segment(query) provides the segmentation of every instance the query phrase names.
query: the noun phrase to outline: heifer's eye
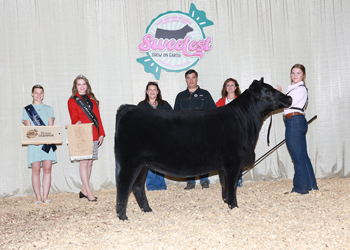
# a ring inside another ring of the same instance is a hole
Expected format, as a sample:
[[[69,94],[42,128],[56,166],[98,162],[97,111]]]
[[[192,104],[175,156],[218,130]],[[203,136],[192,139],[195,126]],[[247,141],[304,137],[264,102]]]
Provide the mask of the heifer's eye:
[[[270,94],[271,92],[268,90],[265,91],[266,94]]]

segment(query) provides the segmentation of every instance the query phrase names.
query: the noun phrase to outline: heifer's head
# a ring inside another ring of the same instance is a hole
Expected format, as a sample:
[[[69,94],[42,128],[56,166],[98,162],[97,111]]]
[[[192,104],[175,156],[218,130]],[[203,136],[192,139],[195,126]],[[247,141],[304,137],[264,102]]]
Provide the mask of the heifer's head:
[[[277,110],[283,108],[289,107],[292,103],[292,98],[282,93],[275,89],[270,85],[265,83],[264,82],[263,78],[262,77],[260,81],[256,80],[255,79],[251,85],[250,84],[249,90],[250,94],[261,101],[263,101],[259,103],[259,106],[263,107],[266,116],[270,111]]]

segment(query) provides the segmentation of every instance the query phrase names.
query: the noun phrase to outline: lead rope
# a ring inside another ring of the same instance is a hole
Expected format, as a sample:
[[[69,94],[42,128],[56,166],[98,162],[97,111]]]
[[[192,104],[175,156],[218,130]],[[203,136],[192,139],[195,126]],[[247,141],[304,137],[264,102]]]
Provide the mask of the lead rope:
[[[272,113],[270,117],[270,119],[271,117],[270,122],[268,129],[267,137],[267,141],[268,147],[270,143],[269,139],[270,131],[272,123]]]

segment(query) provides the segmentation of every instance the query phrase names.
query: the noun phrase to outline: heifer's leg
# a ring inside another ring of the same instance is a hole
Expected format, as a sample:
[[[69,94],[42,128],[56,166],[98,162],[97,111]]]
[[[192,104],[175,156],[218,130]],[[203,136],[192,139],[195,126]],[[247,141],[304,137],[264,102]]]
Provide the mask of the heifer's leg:
[[[117,192],[117,203],[116,207],[117,215],[118,216],[120,220],[127,220],[128,218],[126,215],[126,210],[128,199],[128,194],[126,190],[122,190],[122,189],[118,183]]]
[[[116,206],[117,216],[118,216],[120,220],[126,220],[128,219],[126,215],[126,210],[129,194],[132,186],[139,173],[138,169],[133,167],[130,165],[123,165],[126,166],[131,166],[127,169],[123,168],[119,168],[119,170],[116,177],[117,187],[117,202]]]
[[[227,203],[227,190],[226,179],[225,174],[223,170],[219,170],[218,173],[219,171],[219,177],[222,189],[222,197],[225,203]]]
[[[149,206],[145,191],[145,182],[148,172],[148,168],[146,167],[144,167],[141,171],[135,182],[133,186],[132,185],[133,192],[138,203],[142,211],[143,210],[145,212],[151,212],[152,210]]]
[[[239,168],[238,170],[231,167],[232,170],[226,171],[226,178],[227,196],[227,203],[230,209],[237,207],[237,199],[236,197],[237,185],[240,173],[241,170]]]
[[[131,189],[131,184],[130,187],[125,185],[121,185],[120,182],[118,182],[117,187],[117,202],[116,206],[117,216],[118,216],[120,220],[126,220],[128,219],[126,215],[126,208],[127,206],[129,193]]]

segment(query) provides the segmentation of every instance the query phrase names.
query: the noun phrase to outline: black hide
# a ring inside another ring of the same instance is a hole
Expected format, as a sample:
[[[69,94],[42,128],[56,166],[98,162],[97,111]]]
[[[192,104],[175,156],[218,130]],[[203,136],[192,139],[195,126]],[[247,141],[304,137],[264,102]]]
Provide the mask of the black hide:
[[[131,105],[123,105],[118,110],[116,120],[115,147],[116,165],[117,200],[116,208],[118,217],[122,220],[127,219],[126,210],[129,193],[132,189],[140,208],[146,212],[152,211],[148,204],[145,192],[145,182],[148,168],[167,175],[177,177],[188,177],[201,175],[218,170],[222,189],[222,197],[231,209],[237,207],[236,190],[239,176],[243,168],[251,165],[255,159],[254,149],[256,144],[259,132],[265,116],[272,111],[290,106],[292,102],[291,98],[277,91],[272,86],[263,83],[263,77],[260,81],[254,80],[249,89],[245,91],[234,101],[227,105],[215,109],[195,111],[175,111],[146,109]]]

